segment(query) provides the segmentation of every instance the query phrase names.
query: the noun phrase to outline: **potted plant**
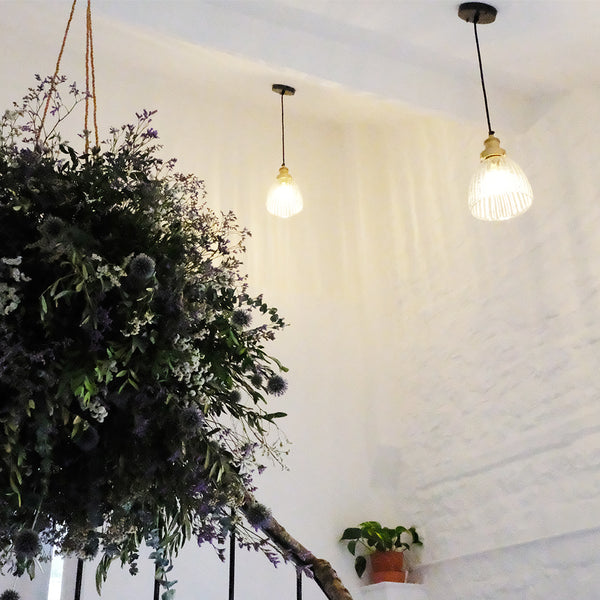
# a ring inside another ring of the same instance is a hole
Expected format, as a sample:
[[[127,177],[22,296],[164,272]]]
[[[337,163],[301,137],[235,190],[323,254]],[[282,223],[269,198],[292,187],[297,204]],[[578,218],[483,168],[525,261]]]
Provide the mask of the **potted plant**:
[[[365,521],[357,527],[346,528],[340,540],[347,543],[348,550],[355,557],[355,570],[360,578],[363,574],[367,565],[366,556],[362,553],[356,553],[361,548],[370,556],[372,569],[372,583],[378,583],[384,581],[405,582],[405,574],[403,567],[403,552],[415,545],[422,546],[422,542],[414,526],[407,528],[403,526],[397,526],[393,528],[384,527],[378,521]]]

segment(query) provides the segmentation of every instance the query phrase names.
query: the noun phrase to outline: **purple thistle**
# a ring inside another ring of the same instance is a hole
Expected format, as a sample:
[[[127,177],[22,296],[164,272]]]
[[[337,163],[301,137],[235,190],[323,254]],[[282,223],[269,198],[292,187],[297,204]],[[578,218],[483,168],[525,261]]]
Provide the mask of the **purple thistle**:
[[[154,275],[155,269],[155,263],[152,258],[145,254],[142,253],[135,256],[131,261],[129,265],[129,271],[132,277],[140,281],[144,281],[149,279]]]
[[[255,502],[247,508],[245,512],[246,518],[252,527],[256,530],[264,528],[269,522],[271,518],[271,512],[269,508],[257,502]]]
[[[252,319],[249,311],[241,310],[242,309],[233,311],[232,318],[232,323],[236,326],[241,328],[250,325]]]
[[[232,390],[227,394],[227,398],[229,402],[234,403],[238,403],[240,402],[242,397],[240,391],[236,389],[237,390]]]
[[[251,376],[250,380],[251,384],[256,388],[262,387],[261,386],[263,382],[263,376],[259,373],[255,373]]]
[[[198,431],[202,425],[203,417],[197,409],[192,407],[189,407],[181,411],[180,417],[180,421],[182,429],[185,433],[194,433]]]
[[[60,218],[53,216],[48,216],[43,222],[40,226],[40,232],[50,238],[55,238],[61,234],[64,230],[65,224]]]
[[[267,392],[272,395],[279,396],[285,393],[287,389],[287,383],[282,377],[278,375],[274,375],[268,380],[267,387]]]
[[[13,544],[15,553],[29,559],[33,558],[41,549],[38,533],[31,529],[21,529],[16,535],[13,541]]]

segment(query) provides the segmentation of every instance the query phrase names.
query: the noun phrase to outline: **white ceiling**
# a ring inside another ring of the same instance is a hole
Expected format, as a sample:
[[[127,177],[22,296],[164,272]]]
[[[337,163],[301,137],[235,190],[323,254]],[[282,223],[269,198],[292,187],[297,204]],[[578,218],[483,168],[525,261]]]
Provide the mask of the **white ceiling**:
[[[457,17],[458,1],[445,0],[95,0],[96,11],[101,15],[200,45],[262,62],[274,67],[283,67],[355,90],[402,102],[426,111],[443,112],[462,118],[483,119],[483,107],[477,69],[473,27]],[[493,124],[497,115],[514,127],[524,127],[557,96],[571,88],[600,87],[600,0],[495,0],[498,16],[495,24],[478,26]]]
[[[354,112],[372,109],[373,103],[360,100],[373,96],[421,111],[485,123],[472,25],[458,19],[456,0],[92,0],[94,20],[105,29],[124,27],[165,43],[194,46],[235,56],[240,72],[246,63],[245,82],[262,70],[259,93],[264,94],[265,81],[278,78],[303,92],[306,86],[311,101],[327,114],[337,109],[336,101],[327,106],[336,92],[353,91]],[[600,89],[600,0],[494,0],[499,15],[495,23],[478,27],[493,127],[523,130],[558,97],[573,87]],[[41,54],[55,55],[72,0],[0,0],[3,16],[2,30],[5,49],[24,39]],[[80,0],[78,10],[83,12],[86,0]],[[243,93],[254,94],[245,84]],[[221,60],[214,58],[215,69]]]

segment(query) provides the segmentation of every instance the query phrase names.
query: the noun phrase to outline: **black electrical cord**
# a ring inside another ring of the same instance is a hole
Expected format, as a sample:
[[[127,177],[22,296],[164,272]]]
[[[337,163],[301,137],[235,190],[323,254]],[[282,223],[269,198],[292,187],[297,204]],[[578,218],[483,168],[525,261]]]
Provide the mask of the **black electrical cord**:
[[[284,93],[282,90],[281,95],[281,118],[282,140],[282,166],[285,166],[285,138],[284,115]]]
[[[479,43],[477,29],[477,23],[479,19],[479,14],[477,14],[474,19],[474,32],[476,44],[478,59],[481,82],[484,100],[486,116],[488,128],[488,133],[491,137],[495,133],[492,129],[490,119],[488,103],[486,90],[485,85],[483,69],[482,63]]]

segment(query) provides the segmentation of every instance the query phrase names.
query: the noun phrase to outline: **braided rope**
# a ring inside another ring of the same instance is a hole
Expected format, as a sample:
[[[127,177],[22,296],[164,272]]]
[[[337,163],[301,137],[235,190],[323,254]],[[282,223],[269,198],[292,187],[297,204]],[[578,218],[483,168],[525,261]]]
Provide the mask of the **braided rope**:
[[[95,75],[92,27],[91,0],[87,0],[86,23],[86,89],[85,112],[85,121],[84,125],[85,133],[85,152],[88,153],[89,149],[89,131],[88,127],[89,117],[89,108],[90,98],[92,99],[93,109],[93,119],[95,138],[95,145],[99,147],[99,141],[97,121],[97,107],[96,98]],[[90,80],[91,82],[91,94],[90,91]]]
[[[96,85],[92,25],[91,0],[87,0],[86,23],[86,37],[85,70],[86,89],[84,126],[85,146],[85,152],[88,153],[90,145],[89,139],[90,133],[88,129],[90,98],[92,102],[92,112],[95,140],[95,145],[99,147],[99,141],[97,117]],[[52,96],[55,92],[60,66],[74,14],[77,2],[77,0],[73,0],[57,60],[54,73],[51,80],[40,125],[35,138],[39,140],[48,112]]]
[[[62,42],[57,60],[54,74],[51,81],[51,85],[47,97],[45,107],[41,121],[40,127],[37,133],[37,139],[39,139],[47,114],[52,95],[55,90],[60,64],[66,43],[67,38],[70,28],[76,6],[77,0],[73,0],[68,20]]]

